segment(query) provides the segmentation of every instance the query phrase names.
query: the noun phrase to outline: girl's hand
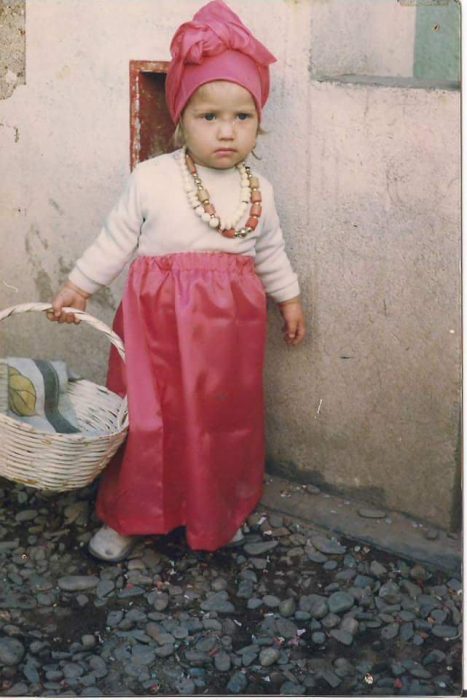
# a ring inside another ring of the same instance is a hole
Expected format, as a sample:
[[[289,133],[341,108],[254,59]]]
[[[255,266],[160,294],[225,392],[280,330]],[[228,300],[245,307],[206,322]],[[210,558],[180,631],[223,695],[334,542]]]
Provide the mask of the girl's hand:
[[[72,313],[66,313],[62,311],[62,307],[73,307],[84,311],[86,308],[87,300],[92,296],[69,281],[64,286],[58,293],[52,301],[53,311],[48,311],[47,316],[49,320],[61,323],[73,323],[77,324],[81,321]]]
[[[302,307],[299,298],[295,298],[278,304],[280,312],[283,318],[284,322],[282,329],[284,335],[284,339],[287,344],[293,346],[298,345],[303,339],[305,335],[305,321]]]

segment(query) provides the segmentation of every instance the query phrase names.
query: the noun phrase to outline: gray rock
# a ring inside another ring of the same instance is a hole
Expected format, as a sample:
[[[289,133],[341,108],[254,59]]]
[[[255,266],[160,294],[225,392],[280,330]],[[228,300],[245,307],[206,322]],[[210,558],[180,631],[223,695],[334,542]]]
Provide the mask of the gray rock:
[[[195,694],[196,688],[195,682],[189,678],[182,678],[176,681],[175,687],[181,696],[191,696]]]
[[[229,654],[223,651],[222,651],[214,656],[214,664],[217,671],[222,672],[226,672],[230,670],[231,666],[231,660]]]
[[[317,534],[311,537],[312,544],[323,554],[346,554],[347,548],[334,539],[328,538],[319,534]]]
[[[377,577],[378,578],[385,576],[387,573],[387,568],[379,562],[375,560],[373,560],[370,564],[370,573]]]
[[[20,663],[23,658],[25,653],[25,649],[22,643],[18,639],[5,637],[0,637],[0,665],[11,666],[15,666]]]
[[[81,642],[82,646],[86,649],[90,649],[96,646],[97,641],[94,635],[90,634],[85,634],[81,636]]]
[[[394,639],[399,633],[400,627],[398,623],[393,623],[387,625],[381,629],[381,637],[386,640]]]
[[[162,591],[155,591],[153,598],[153,605],[155,610],[159,612],[165,611],[168,606],[169,602],[169,595]]]
[[[321,623],[325,628],[330,629],[337,626],[340,622],[341,620],[339,616],[333,613],[329,613],[325,617],[321,619]]]
[[[355,618],[351,616],[346,616],[342,621],[340,628],[344,631],[351,634],[353,636],[356,634],[359,628],[359,622]]]
[[[322,669],[317,675],[324,680],[333,688],[337,688],[343,680],[332,671],[328,669]]]
[[[434,649],[426,655],[422,660],[423,665],[429,665],[434,663],[439,664],[445,661],[446,657],[446,653],[438,649]]]
[[[327,571],[331,571],[335,570],[338,566],[338,562],[334,560],[329,560],[325,562],[323,566],[323,569]]]
[[[252,581],[248,580],[242,580],[239,585],[237,591],[237,595],[238,597],[247,599],[251,597],[253,593],[254,589],[254,585]]]
[[[272,540],[274,541],[248,543],[244,545],[244,549],[246,553],[252,556],[257,556],[271,551],[279,544],[278,541]]]
[[[360,516],[364,518],[373,519],[382,519],[388,516],[386,512],[382,510],[369,508],[358,508],[357,511]]]
[[[280,695],[291,696],[301,696],[305,694],[306,690],[305,686],[297,683],[294,683],[290,681],[285,681],[280,688]]]
[[[57,583],[60,589],[64,591],[71,592],[87,590],[96,587],[99,582],[99,578],[95,576],[70,575],[59,578]]]
[[[280,603],[280,599],[276,596],[266,594],[263,598],[263,603],[269,608],[276,608],[278,607]]]
[[[154,649],[154,654],[158,657],[162,658],[166,658],[170,656],[174,653],[175,649],[173,644],[168,643],[160,646]]]
[[[306,489],[307,492],[313,495],[317,495],[321,494],[321,489],[318,487],[312,484],[307,484]]]
[[[251,610],[257,609],[257,608],[261,607],[263,603],[262,599],[261,599],[254,597],[248,600],[247,604],[247,608]]]
[[[350,595],[344,591],[339,591],[334,593],[329,597],[328,602],[328,606],[331,613],[338,614],[347,611],[353,607],[354,603],[354,598]]]
[[[433,609],[430,614],[431,618],[435,621],[435,623],[442,625],[446,620],[448,616],[448,612],[445,610],[437,609]]]
[[[278,619],[276,622],[276,630],[278,635],[287,639],[292,639],[296,636],[298,628],[291,620],[287,619]]]
[[[432,674],[428,670],[417,664],[410,668],[409,672],[413,677],[421,679],[428,679],[432,678]]]
[[[323,644],[326,640],[326,636],[323,632],[317,631],[312,633],[312,637],[311,637],[314,644],[319,645]]]
[[[403,641],[408,641],[413,637],[414,631],[414,627],[412,623],[411,622],[407,622],[403,624],[402,624],[400,628],[400,639]]]
[[[26,522],[29,521],[34,520],[38,515],[38,511],[33,509],[29,510],[26,510],[20,511],[16,514],[15,518],[18,523]]]
[[[103,658],[96,655],[92,655],[94,656],[88,657],[87,661],[89,666],[92,670],[96,678],[99,679],[106,677],[108,673],[107,665]]]
[[[101,579],[98,584],[96,589],[96,593],[98,597],[104,597],[108,595],[115,589],[115,585],[113,581],[109,579]]]
[[[230,678],[226,688],[230,693],[236,694],[240,694],[246,689],[247,685],[247,681],[246,674],[240,671],[236,671]]]
[[[202,610],[207,611],[223,613],[231,613],[235,611],[235,607],[228,599],[228,595],[226,591],[222,591],[213,594],[209,594],[205,601],[202,602],[201,607]]]
[[[152,649],[145,645],[139,644],[135,644],[132,649],[132,663],[133,663],[139,666],[146,666],[153,663],[155,659],[155,650]]]
[[[212,590],[216,592],[222,591],[227,589],[228,583],[224,578],[218,577],[212,581],[211,586]]]
[[[360,574],[358,574],[353,581],[354,585],[360,588],[371,587],[374,583],[374,579],[371,578],[371,577]]]
[[[279,612],[282,616],[287,617],[292,616],[295,612],[296,608],[296,604],[294,598],[288,598],[281,601],[279,605]]]
[[[74,679],[78,678],[84,674],[84,669],[80,664],[72,662],[68,662],[64,664],[62,669],[64,677],[67,679]]]
[[[451,589],[457,593],[461,593],[462,591],[462,583],[456,578],[451,578],[447,583],[446,585]]]
[[[332,629],[329,635],[341,643],[348,646],[352,644],[353,641],[353,637],[351,633],[346,631],[342,629]]]
[[[267,647],[262,649],[260,653],[259,659],[260,663],[263,667],[268,667],[275,663],[279,659],[280,655],[280,651],[273,647]]]
[[[457,627],[446,625],[435,624],[431,630],[433,635],[440,638],[452,639],[457,637],[459,634]]]
[[[334,670],[336,674],[341,678],[350,677],[355,675],[355,669],[353,665],[344,657],[338,657],[334,663]]]
[[[106,622],[107,626],[112,627],[117,627],[118,625],[122,620],[124,616],[124,615],[123,611],[119,610],[114,610],[116,611],[112,611],[108,614]]]
[[[387,603],[392,604],[399,603],[401,599],[401,596],[399,588],[394,582],[388,581],[381,586],[378,593],[379,597]]]

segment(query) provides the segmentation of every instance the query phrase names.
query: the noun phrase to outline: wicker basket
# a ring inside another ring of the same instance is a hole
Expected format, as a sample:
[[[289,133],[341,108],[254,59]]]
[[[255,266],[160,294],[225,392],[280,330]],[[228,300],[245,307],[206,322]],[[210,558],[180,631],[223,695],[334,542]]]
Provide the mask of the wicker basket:
[[[21,421],[0,413],[0,476],[26,485],[30,487],[50,491],[66,491],[86,486],[94,480],[104,468],[125,439],[128,428],[128,418],[127,401],[104,387],[87,380],[69,382],[68,396],[77,416],[79,432],[70,434],[43,432]],[[120,338],[105,324],[85,312],[67,307],[65,311],[73,312],[82,320],[106,335],[117,350],[121,358],[125,360],[124,346]],[[0,321],[15,314],[33,311],[45,312],[51,309],[50,304],[39,303],[17,305],[0,311]]]

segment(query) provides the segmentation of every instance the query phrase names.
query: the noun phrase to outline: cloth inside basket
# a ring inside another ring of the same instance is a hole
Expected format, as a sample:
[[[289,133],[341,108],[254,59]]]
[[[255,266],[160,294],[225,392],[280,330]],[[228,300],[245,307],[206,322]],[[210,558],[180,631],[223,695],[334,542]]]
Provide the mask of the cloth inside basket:
[[[77,416],[67,393],[69,382],[81,379],[66,367],[66,363],[59,360],[53,361],[25,358],[8,357],[0,361],[0,412],[30,425],[44,432],[59,433],[75,433],[79,432]]]

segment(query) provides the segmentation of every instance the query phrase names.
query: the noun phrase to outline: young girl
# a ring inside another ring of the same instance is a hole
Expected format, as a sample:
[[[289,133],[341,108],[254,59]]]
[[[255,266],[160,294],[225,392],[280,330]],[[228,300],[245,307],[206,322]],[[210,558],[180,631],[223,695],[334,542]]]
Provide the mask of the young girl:
[[[140,163],[133,172],[122,196],[109,215],[98,238],[77,262],[67,282],[55,298],[49,319],[74,323],[75,317],[62,311],[64,305],[84,309],[91,294],[114,279],[136,250],[113,329],[125,339],[126,365],[112,349],[108,375],[108,388],[128,398],[130,425],[127,441],[101,477],[96,512],[105,525],[90,539],[90,553],[106,561],[118,561],[128,555],[137,535],[166,533],[184,524],[190,548],[212,550],[242,540],[242,523],[256,506],[262,494],[264,462],[264,414],[262,380],[266,326],[266,294],[278,303],[284,322],[284,338],[290,346],[303,340],[305,329],[297,279],[287,257],[270,183],[244,163],[256,144],[262,109],[269,94],[269,64],[276,60],[222,0],[213,0],[177,30],[171,45],[172,59],[166,81],[167,104],[184,148]]]

